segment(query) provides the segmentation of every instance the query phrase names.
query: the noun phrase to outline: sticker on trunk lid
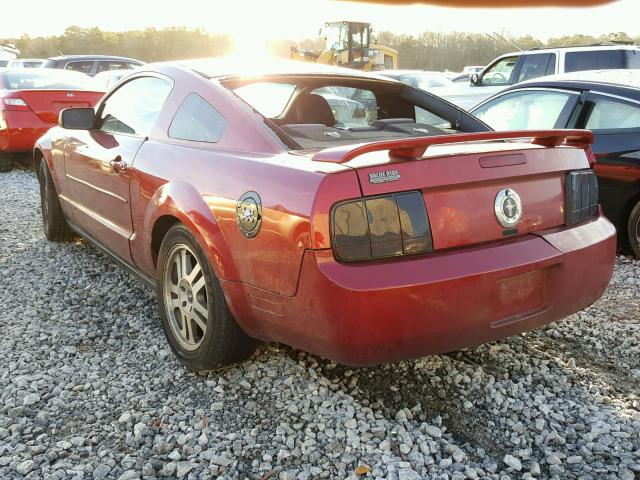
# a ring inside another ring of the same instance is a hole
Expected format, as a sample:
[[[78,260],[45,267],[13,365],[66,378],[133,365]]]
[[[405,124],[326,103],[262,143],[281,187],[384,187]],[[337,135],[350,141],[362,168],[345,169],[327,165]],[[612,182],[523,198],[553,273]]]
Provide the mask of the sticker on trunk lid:
[[[401,177],[397,170],[388,170],[386,171],[370,173],[368,174],[369,178],[369,182],[373,184],[378,184],[401,180],[400,179]]]

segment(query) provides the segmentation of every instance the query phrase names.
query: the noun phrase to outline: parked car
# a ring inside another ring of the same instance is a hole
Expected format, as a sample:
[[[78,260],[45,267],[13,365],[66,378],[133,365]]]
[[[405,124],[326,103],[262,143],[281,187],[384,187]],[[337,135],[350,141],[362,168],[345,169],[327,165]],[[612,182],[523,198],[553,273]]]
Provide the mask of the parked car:
[[[470,74],[482,72],[481,71],[486,67],[482,66],[465,66],[462,71],[461,74],[472,75]]]
[[[449,79],[455,84],[467,85],[469,84],[470,74],[461,74]]]
[[[615,44],[613,45],[598,45],[537,49],[510,53],[500,56],[490,63],[479,73],[470,75],[470,87],[465,93],[454,100],[455,104],[463,108],[468,109],[485,99],[511,85],[524,81],[555,74],[569,72],[602,69],[629,69],[640,68],[640,46]]]
[[[613,221],[618,231],[621,248],[630,249],[640,259],[640,70],[602,70],[559,75],[521,83],[490,98],[473,109],[472,113],[497,130],[513,130],[551,128],[585,128],[593,131],[595,140],[592,149],[597,159],[595,169],[598,179],[603,210],[606,216]]]
[[[431,94],[391,80],[327,66],[276,62],[267,67],[229,65],[221,60],[148,65],[119,83],[93,108],[63,110],[59,124],[39,140],[33,154],[40,183],[44,232],[49,240],[65,240],[78,231],[155,288],[165,334],[175,354],[191,370],[208,370],[248,357],[259,340],[282,342],[346,364],[367,365],[449,351],[519,333],[576,312],[599,298],[611,278],[615,257],[615,230],[598,210],[588,131],[492,132],[474,117]],[[318,92],[342,87],[366,91],[378,104],[378,116],[363,127],[339,128],[328,103]],[[420,110],[439,119],[437,124],[416,122]],[[535,137],[520,143],[505,143],[505,139]],[[584,193],[584,209],[575,206]]]
[[[12,168],[12,153],[29,152],[33,149],[35,141],[51,127],[57,125],[59,112],[64,108],[77,107],[92,107],[105,92],[94,92],[90,78],[81,73],[47,69],[21,69],[12,70],[0,70],[0,171],[5,172]]]
[[[443,89],[456,87],[452,82],[444,73],[436,72],[417,70],[385,70],[378,72],[380,75],[394,79],[411,86],[417,88],[427,91],[432,91],[435,89]]]
[[[41,66],[45,68],[52,68],[79,71],[93,77],[97,74],[104,71],[133,69],[145,63],[137,60],[125,57],[101,55],[66,55],[47,59]]]
[[[43,59],[16,59],[8,62],[6,68],[12,69],[25,68],[36,68],[40,67],[45,60]]]

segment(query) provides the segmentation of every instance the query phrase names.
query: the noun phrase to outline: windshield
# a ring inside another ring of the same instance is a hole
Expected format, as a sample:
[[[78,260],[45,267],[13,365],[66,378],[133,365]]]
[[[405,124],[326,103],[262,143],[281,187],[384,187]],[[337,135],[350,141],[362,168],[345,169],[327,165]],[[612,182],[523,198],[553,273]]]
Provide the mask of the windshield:
[[[77,72],[53,69],[22,69],[18,70],[12,70],[4,72],[5,88],[11,90],[24,90],[28,89],[43,90],[92,90],[94,87],[91,78],[84,74]]]
[[[347,28],[346,24],[340,23],[334,23],[332,24],[326,24],[326,25],[323,31],[326,38],[325,50],[341,51],[347,49]]]

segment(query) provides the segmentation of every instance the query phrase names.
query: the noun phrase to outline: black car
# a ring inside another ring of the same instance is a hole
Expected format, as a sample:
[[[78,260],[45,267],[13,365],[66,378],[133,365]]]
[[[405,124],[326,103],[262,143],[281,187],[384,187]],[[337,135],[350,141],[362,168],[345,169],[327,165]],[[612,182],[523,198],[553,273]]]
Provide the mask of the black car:
[[[602,70],[598,71],[577,72],[532,80],[515,85],[500,92],[471,109],[472,113],[496,130],[513,130],[559,128],[585,128],[593,131],[595,140],[592,147],[597,159],[595,168],[599,181],[601,203],[605,214],[617,226],[620,247],[629,249],[640,259],[640,70]]]
[[[101,55],[66,55],[47,59],[41,66],[44,68],[53,68],[79,71],[93,77],[98,73],[105,71],[133,69],[145,63],[137,60],[125,57]]]

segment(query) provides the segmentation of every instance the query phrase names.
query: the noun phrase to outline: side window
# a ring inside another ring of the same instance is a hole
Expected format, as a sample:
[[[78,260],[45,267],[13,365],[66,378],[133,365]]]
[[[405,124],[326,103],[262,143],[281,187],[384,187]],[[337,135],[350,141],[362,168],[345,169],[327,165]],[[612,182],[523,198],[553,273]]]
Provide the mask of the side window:
[[[602,69],[619,69],[624,68],[623,53],[621,50],[602,50],[588,51],[567,52],[565,55],[565,72],[569,72]]]
[[[640,105],[631,102],[593,94],[588,98],[589,112],[585,123],[584,128],[594,130],[621,129],[636,129],[640,128]]]
[[[66,70],[78,71],[86,74],[90,74],[93,65],[93,61],[79,61],[77,62],[71,62],[66,65]]]
[[[116,70],[131,69],[135,67],[128,62],[114,61],[99,61],[97,65],[97,73],[105,71]]]
[[[144,136],[149,134],[172,88],[170,82],[154,77],[141,77],[128,82],[117,89],[112,95],[107,98],[101,113],[101,130],[106,132]]]
[[[519,56],[513,56],[511,57],[507,57],[500,60],[492,66],[482,75],[481,86],[509,85],[511,76],[515,66],[518,60]]]
[[[550,62],[552,54],[532,54],[524,55],[522,61],[515,83],[536,78],[541,77],[547,74],[548,66]]]
[[[178,110],[173,120],[169,129],[168,136],[175,139],[189,140],[203,142],[215,143],[220,139],[227,127],[227,123],[224,117],[211,105],[196,93],[190,93]]]
[[[525,90],[507,93],[483,104],[471,113],[495,130],[547,129],[563,127],[578,98],[578,94],[550,90],[546,91]]]

